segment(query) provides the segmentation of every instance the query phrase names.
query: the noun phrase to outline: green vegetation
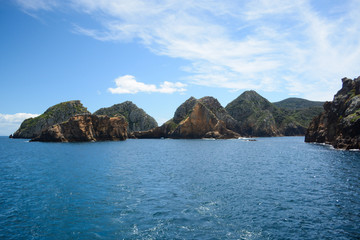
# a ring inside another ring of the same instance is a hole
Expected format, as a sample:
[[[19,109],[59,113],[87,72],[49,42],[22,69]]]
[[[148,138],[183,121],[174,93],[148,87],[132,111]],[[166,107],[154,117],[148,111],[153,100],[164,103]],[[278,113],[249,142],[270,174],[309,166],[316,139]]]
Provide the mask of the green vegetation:
[[[34,127],[38,121],[38,119],[40,116],[33,118],[29,118],[23,121],[23,122],[20,127],[21,128],[27,128]]]
[[[354,123],[360,119],[360,110],[357,110],[356,112],[352,114],[347,117],[348,118],[350,119],[351,123]]]
[[[176,124],[173,120],[174,119],[172,119],[168,120],[165,124],[167,127],[169,132],[170,130],[171,132],[175,130],[178,126],[180,124]]]
[[[350,91],[350,95],[349,99],[350,99],[356,96],[356,89],[354,88]]]
[[[317,116],[324,111],[323,107],[312,107],[308,108],[296,110],[295,110],[289,113],[290,116],[294,118],[298,123],[304,127],[308,127],[313,118]]]
[[[276,107],[286,109],[295,110],[308,108],[317,107],[322,107],[324,103],[325,102],[317,101],[310,101],[305,99],[297,98],[287,98],[287,99],[277,102],[272,103],[276,106]]]
[[[39,120],[43,119],[58,118],[62,116],[68,116],[66,115],[72,116],[78,114],[89,113],[86,107],[83,106],[80,102],[81,101],[70,101],[66,102],[63,102],[53,106],[49,108],[41,115],[35,118],[35,119]],[[66,117],[66,121],[68,118],[70,117]]]

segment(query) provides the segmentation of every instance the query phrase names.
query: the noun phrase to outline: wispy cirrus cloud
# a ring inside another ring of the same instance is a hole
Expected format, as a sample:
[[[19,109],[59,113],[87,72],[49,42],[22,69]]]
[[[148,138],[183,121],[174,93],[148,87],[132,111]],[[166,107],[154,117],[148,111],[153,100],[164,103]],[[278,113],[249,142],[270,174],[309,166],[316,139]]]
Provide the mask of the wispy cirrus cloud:
[[[39,114],[24,113],[8,114],[1,114],[0,112],[0,136],[9,135],[14,132],[15,132],[22,122],[24,120],[28,118],[33,118],[39,116]]]
[[[29,11],[40,10],[50,10],[54,8],[58,5],[56,0],[15,0],[15,2],[19,5],[25,10]]]
[[[210,0],[186,1],[124,0],[72,0],[68,5],[92,17],[102,24],[102,28],[92,29],[77,25],[74,31],[102,41],[138,41],[156,54],[176,58],[186,59],[191,63],[182,69],[190,74],[185,80],[192,84],[236,90],[252,88],[270,91],[285,91],[318,100],[330,99],[339,87],[340,83],[339,79],[345,76],[354,77],[359,74],[360,50],[360,19],[357,14],[360,10],[360,0],[351,0],[322,2],[320,7],[317,0],[288,1],[282,0],[268,0],[240,1],[230,0],[220,1]]]
[[[170,94],[176,92],[185,92],[186,90],[186,84],[185,84],[178,82],[173,83],[171,82],[166,81],[162,83],[159,88],[153,84],[146,84],[142,82],[138,82],[133,75],[126,75],[116,78],[114,81],[116,85],[116,88],[108,88],[109,91],[113,94],[134,94],[139,92],[154,93],[154,92],[161,93],[165,93]]]

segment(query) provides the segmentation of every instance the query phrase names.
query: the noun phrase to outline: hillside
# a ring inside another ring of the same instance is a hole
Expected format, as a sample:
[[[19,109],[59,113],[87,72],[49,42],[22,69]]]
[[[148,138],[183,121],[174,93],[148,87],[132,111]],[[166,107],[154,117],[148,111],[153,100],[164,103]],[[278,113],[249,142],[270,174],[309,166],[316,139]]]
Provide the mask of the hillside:
[[[240,126],[239,134],[251,136],[285,136],[304,135],[308,125],[313,118],[322,111],[322,107],[315,106],[319,104],[319,103],[306,100],[293,98],[284,100],[275,104],[272,103],[254,91],[245,91],[245,92],[228,104],[225,108],[232,117],[237,120]]]
[[[279,108],[287,109],[292,110],[296,110],[308,108],[312,108],[317,107],[322,108],[325,102],[317,101],[312,101],[300,98],[288,98],[278,102],[273,102],[274,105]]]

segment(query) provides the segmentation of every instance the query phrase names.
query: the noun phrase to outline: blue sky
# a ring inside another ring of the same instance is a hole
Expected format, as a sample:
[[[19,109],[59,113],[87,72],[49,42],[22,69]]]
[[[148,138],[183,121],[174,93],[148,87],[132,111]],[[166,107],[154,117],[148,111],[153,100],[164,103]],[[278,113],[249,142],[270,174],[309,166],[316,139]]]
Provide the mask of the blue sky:
[[[272,102],[295,96],[312,100],[330,100],[340,87],[342,77],[354,78],[360,75],[360,0],[301,0],[297,1],[275,0],[224,0],[172,1],[146,0],[65,0],[0,0],[0,84],[0,135],[8,135],[16,130],[24,119],[42,113],[49,107],[60,102],[78,99],[92,112],[102,107],[106,107],[128,100],[132,101],[161,123],[171,118],[177,107],[189,97],[215,96],[224,106],[246,90],[254,89]]]

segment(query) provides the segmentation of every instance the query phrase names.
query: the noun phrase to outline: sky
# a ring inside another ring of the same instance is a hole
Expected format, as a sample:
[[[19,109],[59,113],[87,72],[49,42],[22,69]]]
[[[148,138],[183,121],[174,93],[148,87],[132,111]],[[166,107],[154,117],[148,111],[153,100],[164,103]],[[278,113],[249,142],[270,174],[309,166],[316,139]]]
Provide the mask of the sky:
[[[151,115],[161,124],[171,118],[177,107],[190,97],[214,96],[224,107],[246,90],[254,90],[273,103],[291,97],[298,97],[313,100],[332,100],[333,96],[341,87],[341,79],[345,77],[354,78],[360,76],[360,0],[300,0],[296,1],[278,0],[196,0],[0,0],[0,135],[9,135],[16,130],[24,119],[43,113],[47,108],[61,102],[79,99],[90,112],[126,101],[131,101]]]

